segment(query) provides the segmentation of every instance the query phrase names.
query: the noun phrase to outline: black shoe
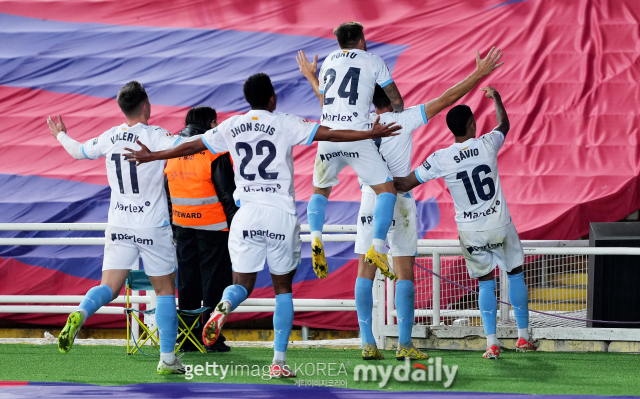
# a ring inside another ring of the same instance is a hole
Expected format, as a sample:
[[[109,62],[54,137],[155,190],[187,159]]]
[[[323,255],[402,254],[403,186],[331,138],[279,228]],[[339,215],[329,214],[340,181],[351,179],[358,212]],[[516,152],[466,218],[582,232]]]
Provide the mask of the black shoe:
[[[199,352],[199,350],[193,343],[189,342],[185,342],[181,347],[179,350],[179,352]]]
[[[228,352],[232,349],[222,341],[216,341],[214,344],[209,346],[205,345],[205,349],[207,353],[222,352]]]

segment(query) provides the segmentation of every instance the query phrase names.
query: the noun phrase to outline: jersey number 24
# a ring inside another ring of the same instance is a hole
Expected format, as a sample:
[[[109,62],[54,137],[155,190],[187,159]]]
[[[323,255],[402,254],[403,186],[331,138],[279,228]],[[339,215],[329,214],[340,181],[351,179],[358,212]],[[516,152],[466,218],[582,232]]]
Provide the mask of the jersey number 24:
[[[361,68],[350,67],[344,77],[338,89],[338,96],[342,98],[349,98],[349,105],[355,105],[358,98],[358,94],[357,90]],[[336,78],[336,71],[333,69],[328,69],[324,77],[326,84],[324,93],[328,94],[329,90],[334,83]],[[334,103],[335,97],[325,97],[324,98],[324,105],[329,105]],[[351,83],[348,91],[346,91],[349,82]]]

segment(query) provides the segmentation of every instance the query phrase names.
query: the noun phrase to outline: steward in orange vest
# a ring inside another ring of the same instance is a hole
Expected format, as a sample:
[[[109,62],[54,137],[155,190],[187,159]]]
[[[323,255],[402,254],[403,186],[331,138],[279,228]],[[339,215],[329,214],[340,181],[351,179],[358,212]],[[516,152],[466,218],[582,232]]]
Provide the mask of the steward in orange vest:
[[[169,160],[165,168],[167,194],[174,230],[174,236],[177,248],[178,268],[178,305],[181,310],[194,310],[204,306],[212,309],[220,302],[224,289],[232,283],[232,271],[228,248],[229,227],[233,217],[237,210],[233,197],[235,189],[233,166],[229,153],[213,154],[208,150],[197,154]],[[201,134],[217,125],[217,114],[211,107],[194,107],[187,112],[186,127],[180,132],[180,136],[189,137]],[[223,339],[206,348],[207,352],[230,351]],[[192,351],[197,349],[191,342],[186,342],[180,350]],[[193,330],[195,337],[202,338],[202,326]],[[209,313],[204,313],[205,320],[209,319]]]

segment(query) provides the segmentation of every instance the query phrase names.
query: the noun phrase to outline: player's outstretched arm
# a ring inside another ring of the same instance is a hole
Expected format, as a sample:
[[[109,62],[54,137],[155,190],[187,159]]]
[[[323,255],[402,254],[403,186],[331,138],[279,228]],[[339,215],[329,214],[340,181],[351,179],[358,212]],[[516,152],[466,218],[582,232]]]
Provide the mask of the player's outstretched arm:
[[[391,82],[383,87],[383,89],[388,98],[390,99],[394,112],[402,112],[404,109],[404,102],[395,82]]]
[[[138,151],[125,147],[124,149],[131,152],[123,155],[128,162],[137,162],[137,165],[158,160],[177,158],[183,156],[192,155],[207,150],[207,148],[200,136],[196,136],[196,139],[191,141],[188,140],[177,146],[171,149],[154,152],[150,151],[147,147],[138,140],[135,141],[142,148]]]
[[[498,63],[503,54],[499,47],[496,52],[493,46],[484,59],[480,59],[480,54],[476,50],[476,70],[465,79],[447,90],[439,97],[425,104],[425,112],[428,121],[446,108],[450,106],[469,92],[472,88],[476,86],[483,77],[488,75],[504,64],[504,62]]]
[[[314,137],[314,141],[350,142],[368,139],[373,139],[398,135],[397,131],[398,131],[403,127],[394,122],[386,125],[380,125],[379,122],[380,117],[378,116],[371,130],[366,131],[346,130],[337,130],[331,129],[325,126],[319,126]]]
[[[58,122],[54,121],[50,116],[47,120],[47,123],[53,137],[57,139],[65,149],[74,159],[79,160],[87,159],[84,155],[82,151],[82,144],[71,138],[66,134],[67,129],[62,119],[61,115],[58,115]]]
[[[313,62],[308,61],[303,51],[300,50],[296,59],[300,70],[304,77],[308,80],[311,85],[314,92],[319,99],[322,107],[324,99],[323,98],[323,94],[320,93],[319,86],[319,81],[316,75],[317,67],[318,55],[315,53]]]
[[[409,176],[403,177],[394,177],[394,185],[397,191],[407,192],[421,184],[416,177],[414,173],[410,173]]]
[[[496,91],[494,87],[488,86],[479,90],[486,91],[485,96],[489,98],[493,98],[494,100],[496,110],[496,114],[498,125],[494,130],[500,131],[502,133],[506,136],[510,128],[510,123],[506,111],[502,102],[500,94]]]

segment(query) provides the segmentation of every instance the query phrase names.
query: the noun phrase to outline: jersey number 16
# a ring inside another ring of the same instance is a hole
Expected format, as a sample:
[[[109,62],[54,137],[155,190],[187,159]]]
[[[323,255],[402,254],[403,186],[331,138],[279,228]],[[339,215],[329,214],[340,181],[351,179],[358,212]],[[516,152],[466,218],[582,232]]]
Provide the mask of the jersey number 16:
[[[483,201],[487,201],[494,197],[495,193],[495,185],[493,179],[489,176],[487,176],[483,179],[480,178],[480,173],[485,173],[485,176],[491,172],[491,168],[487,165],[483,165],[479,165],[473,169],[472,176],[473,184],[478,197]],[[456,179],[458,180],[462,180],[468,196],[470,204],[474,205],[478,203],[478,201],[474,192],[474,188],[471,183],[467,171],[457,172]],[[489,193],[485,193],[485,186],[488,186]]]

